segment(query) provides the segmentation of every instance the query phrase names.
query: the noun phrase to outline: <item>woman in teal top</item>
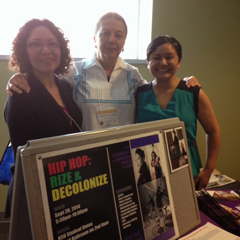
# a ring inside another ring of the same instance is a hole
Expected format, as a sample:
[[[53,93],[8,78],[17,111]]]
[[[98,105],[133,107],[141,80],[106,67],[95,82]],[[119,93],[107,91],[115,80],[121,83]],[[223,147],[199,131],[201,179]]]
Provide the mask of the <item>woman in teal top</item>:
[[[182,56],[182,51],[180,43],[175,38],[167,36],[159,36],[150,43],[147,50],[147,61],[149,70],[155,78],[153,81],[143,86],[138,88],[137,95],[137,122],[145,122],[176,117],[177,117],[182,121],[184,121],[187,135],[189,150],[192,166],[193,173],[195,180],[195,184],[198,184],[199,189],[206,187],[212,172],[215,167],[220,147],[220,129],[213,109],[209,99],[202,89],[198,87],[191,88],[187,88],[182,80],[181,80],[174,75],[180,67],[180,64]],[[207,135],[207,155],[206,164],[203,171],[200,174],[199,171],[201,164],[196,144],[197,120],[201,123]]]

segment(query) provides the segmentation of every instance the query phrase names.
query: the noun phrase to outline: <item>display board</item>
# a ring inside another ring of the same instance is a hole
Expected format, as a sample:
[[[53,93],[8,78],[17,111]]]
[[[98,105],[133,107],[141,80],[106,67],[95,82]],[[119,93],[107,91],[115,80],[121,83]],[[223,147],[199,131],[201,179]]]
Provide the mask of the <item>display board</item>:
[[[103,131],[82,133],[30,141],[26,145],[18,149],[13,199],[13,213],[10,226],[10,239],[50,239],[58,240],[62,239],[73,240],[78,239],[89,240],[94,239],[115,240],[120,239],[128,240],[175,239],[189,231],[200,223],[200,219],[190,161],[184,123],[175,118],[171,119],[131,125],[109,129]]]

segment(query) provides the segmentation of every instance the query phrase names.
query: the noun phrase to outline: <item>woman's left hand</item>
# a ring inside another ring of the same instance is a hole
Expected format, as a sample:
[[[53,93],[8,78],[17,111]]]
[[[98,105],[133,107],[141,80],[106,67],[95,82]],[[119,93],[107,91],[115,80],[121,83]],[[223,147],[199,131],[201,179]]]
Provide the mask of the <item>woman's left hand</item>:
[[[206,169],[205,169],[200,172],[195,180],[195,185],[198,186],[196,190],[200,190],[206,187],[209,181],[212,171],[210,171]]]

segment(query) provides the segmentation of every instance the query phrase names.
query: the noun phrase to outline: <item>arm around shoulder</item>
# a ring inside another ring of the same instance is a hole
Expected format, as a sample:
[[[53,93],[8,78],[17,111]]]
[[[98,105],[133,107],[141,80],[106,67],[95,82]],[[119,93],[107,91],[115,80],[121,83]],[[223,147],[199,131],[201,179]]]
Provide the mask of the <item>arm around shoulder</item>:
[[[82,60],[77,62],[73,62],[70,68],[68,73],[64,75],[64,79],[66,79],[69,83],[70,84],[72,89],[73,89],[75,85],[78,80],[80,75],[82,75],[83,67],[85,60],[85,59]]]
[[[139,87],[145,84],[147,84],[147,81],[144,79],[143,78],[139,71],[139,69],[133,66],[131,66],[132,68],[132,75],[131,73],[132,77],[131,75],[132,78],[137,80],[137,87]]]

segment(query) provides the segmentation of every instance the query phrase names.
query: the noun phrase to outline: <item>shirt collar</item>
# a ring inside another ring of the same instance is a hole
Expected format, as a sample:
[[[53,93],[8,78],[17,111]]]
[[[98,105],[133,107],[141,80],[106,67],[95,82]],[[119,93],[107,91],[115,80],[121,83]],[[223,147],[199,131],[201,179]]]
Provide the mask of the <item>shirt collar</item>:
[[[88,68],[95,66],[98,66],[102,68],[101,64],[100,64],[96,58],[95,54],[94,53],[92,57],[85,60],[85,67]],[[119,68],[126,69],[127,71],[127,66],[123,59],[119,56],[114,68],[114,70],[118,69]]]

